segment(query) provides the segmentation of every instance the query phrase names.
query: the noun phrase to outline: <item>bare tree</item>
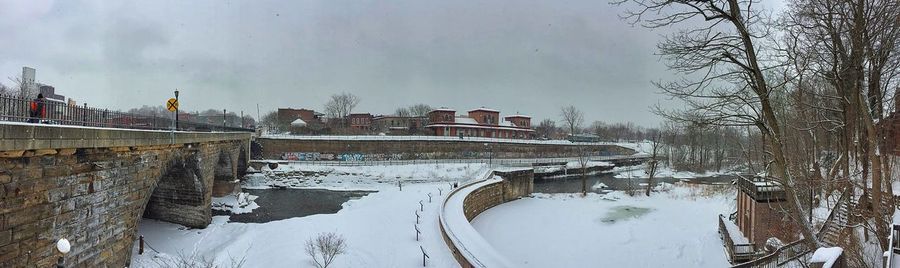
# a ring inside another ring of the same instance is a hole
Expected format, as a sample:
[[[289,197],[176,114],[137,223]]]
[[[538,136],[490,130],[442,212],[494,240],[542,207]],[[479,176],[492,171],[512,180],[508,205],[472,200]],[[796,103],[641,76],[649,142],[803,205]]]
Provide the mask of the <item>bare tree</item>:
[[[557,128],[555,123],[556,122],[551,119],[544,119],[539,123],[535,129],[535,133],[536,133],[538,137],[549,138],[553,136],[553,134],[557,132]]]
[[[36,94],[34,89],[34,85],[25,81],[23,77],[9,77],[8,79],[11,81],[13,86],[11,90],[18,94],[18,98],[28,99],[35,98]]]
[[[325,104],[325,114],[331,119],[338,120],[341,122],[341,126],[346,127],[346,121],[345,119],[359,103],[361,99],[357,96],[349,93],[342,93],[340,94],[336,94],[331,96],[329,101]]]
[[[322,268],[326,268],[333,262],[337,255],[345,253],[347,247],[343,237],[334,233],[329,232],[327,233],[321,233],[316,236],[318,237],[307,239],[305,248],[306,252],[313,260],[316,267]]]
[[[651,142],[652,151],[648,165],[648,178],[646,190],[645,195],[650,197],[651,190],[653,187],[653,180],[656,173],[659,162],[657,158],[658,158],[658,154],[659,144],[662,134],[661,132],[657,132],[656,138],[655,136]]]
[[[590,151],[588,145],[578,145],[578,161],[580,165],[581,170],[580,171],[582,186],[582,196],[586,198],[587,192],[587,179],[588,165],[590,158]]]
[[[397,108],[394,113],[395,116],[402,117],[406,117],[410,116],[410,112],[408,108],[402,107],[401,108]]]
[[[679,111],[666,110],[659,107],[654,108],[657,113],[669,119],[709,126],[756,126],[766,139],[773,162],[773,177],[780,182],[786,193],[789,218],[797,223],[803,236],[817,246],[821,244],[814,227],[805,216],[806,212],[800,202],[794,177],[789,170],[789,165],[785,150],[783,124],[776,113],[778,87],[784,85],[771,81],[766,75],[778,67],[767,50],[762,49],[773,31],[768,24],[762,23],[766,20],[756,0],[617,0],[616,5],[630,5],[633,9],[626,11],[624,18],[630,22],[651,28],[668,27],[693,19],[704,23],[678,32],[665,38],[658,46],[670,69],[682,75],[680,80],[664,83],[655,83],[664,93],[684,102],[686,108]]]
[[[425,104],[417,104],[410,106],[408,109],[410,113],[411,116],[418,117],[422,117],[427,116],[428,113],[434,109],[430,106]]]
[[[569,129],[569,134],[575,135],[577,131],[583,123],[584,119],[583,113],[574,106],[570,105],[562,108],[561,111],[562,122],[565,127]]]

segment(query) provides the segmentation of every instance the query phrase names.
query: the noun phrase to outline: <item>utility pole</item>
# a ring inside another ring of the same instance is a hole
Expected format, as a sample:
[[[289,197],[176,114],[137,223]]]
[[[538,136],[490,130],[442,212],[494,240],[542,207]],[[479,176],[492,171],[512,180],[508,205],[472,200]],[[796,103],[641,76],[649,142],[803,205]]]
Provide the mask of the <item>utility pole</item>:
[[[180,106],[180,104],[177,104],[175,108],[175,129],[178,130],[179,128],[179,110],[178,106]],[[178,100],[179,92],[176,88],[174,92],[175,95],[176,103],[178,103]]]
[[[223,109],[223,128],[227,127],[227,110],[225,109]],[[224,129],[223,130],[224,132]]]
[[[244,128],[244,115],[243,111],[241,111],[241,115],[240,120],[241,124],[241,128]]]

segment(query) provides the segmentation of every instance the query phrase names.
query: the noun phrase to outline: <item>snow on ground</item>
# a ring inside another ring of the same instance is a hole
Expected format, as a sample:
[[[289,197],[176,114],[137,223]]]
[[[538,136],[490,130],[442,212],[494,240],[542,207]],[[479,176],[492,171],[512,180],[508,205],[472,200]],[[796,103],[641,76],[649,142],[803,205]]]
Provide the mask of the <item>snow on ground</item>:
[[[241,193],[230,194],[222,197],[212,197],[211,208],[215,210],[229,211],[233,214],[240,214],[252,212],[255,209],[260,207],[254,200],[258,197],[256,196],[241,192]]]
[[[266,189],[274,187],[303,188],[317,188],[335,190],[376,190],[385,185],[396,186],[398,182],[405,184],[419,182],[442,182],[446,184],[466,181],[474,177],[485,169],[487,165],[478,163],[448,164],[450,163],[396,165],[386,166],[329,166],[294,163],[289,164],[281,164],[273,170],[264,165],[260,174],[251,174],[243,187],[249,189]]]
[[[335,214],[323,214],[289,219],[259,224],[251,223],[230,223],[227,216],[214,217],[213,223],[205,229],[188,229],[179,225],[146,219],[142,220],[138,233],[144,236],[149,246],[163,253],[156,253],[148,248],[143,256],[133,253],[133,267],[159,267],[159,261],[180,256],[204,256],[226,267],[232,259],[246,259],[245,267],[312,267],[311,258],[306,255],[303,247],[307,240],[322,232],[332,232],[342,235],[348,244],[347,253],[336,258],[333,267],[422,267],[422,254],[418,246],[422,245],[431,257],[428,261],[428,267],[454,267],[458,266],[439,234],[437,216],[442,196],[438,196],[440,187],[444,196],[450,189],[446,183],[418,183],[404,186],[402,192],[398,188],[385,185],[379,188],[379,192],[345,203],[342,210]],[[424,212],[419,212],[421,219],[419,227],[422,233],[421,243],[416,241],[414,226],[416,222],[415,211],[419,209],[419,200],[423,200]],[[428,203],[428,192],[434,196],[433,201]]]
[[[677,179],[691,179],[703,177],[711,177],[723,175],[734,174],[730,171],[707,171],[702,173],[698,173],[687,171],[678,171],[668,167],[659,167],[654,177],[658,178],[663,177],[669,177]],[[630,170],[621,171],[617,171],[616,178],[650,178],[645,165],[641,165],[640,168],[634,168]]]
[[[584,198],[576,194],[541,194],[496,206],[476,217],[472,224],[484,238],[518,267],[725,267],[729,266],[718,235],[717,217],[733,210],[733,191],[727,190],[710,194],[701,188],[693,188],[682,184],[665,193],[658,193],[650,197],[640,196],[630,197],[621,192],[614,192],[605,195],[591,194]]]

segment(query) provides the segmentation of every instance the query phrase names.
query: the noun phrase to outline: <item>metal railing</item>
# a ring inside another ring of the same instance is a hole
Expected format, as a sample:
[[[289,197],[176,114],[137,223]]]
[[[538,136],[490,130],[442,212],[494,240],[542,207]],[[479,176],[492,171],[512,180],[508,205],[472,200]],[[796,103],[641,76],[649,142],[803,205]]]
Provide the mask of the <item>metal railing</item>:
[[[731,237],[730,233],[725,225],[725,220],[724,216],[720,214],[719,217],[719,233],[725,245],[726,252],[730,261],[733,262],[748,261],[758,256],[755,245],[750,243],[744,244],[745,243],[735,244]]]
[[[755,200],[760,201],[782,201],[786,199],[785,192],[780,184],[772,179],[754,176],[738,175],[737,185],[741,191],[743,191],[749,195]]]
[[[158,130],[175,130],[174,118],[142,115],[92,107],[85,105],[80,106],[44,99],[42,106],[44,110],[32,115],[32,104],[36,104],[34,100],[18,98],[13,96],[0,95],[0,121],[78,126],[116,128]],[[231,126],[193,122],[186,120],[180,120],[178,124],[178,130],[187,131],[237,131],[241,132],[254,131],[254,129]]]
[[[749,262],[742,263],[732,266],[734,268],[771,268],[783,266],[789,262],[800,259],[803,256],[812,252],[812,249],[808,243],[805,243],[804,239],[799,239],[775,250],[767,255]]]

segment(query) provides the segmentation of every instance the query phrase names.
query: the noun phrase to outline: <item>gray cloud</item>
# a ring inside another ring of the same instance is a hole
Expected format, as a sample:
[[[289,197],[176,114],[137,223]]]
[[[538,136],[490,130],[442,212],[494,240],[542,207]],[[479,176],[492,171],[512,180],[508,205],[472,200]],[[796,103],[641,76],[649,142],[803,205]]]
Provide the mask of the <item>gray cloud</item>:
[[[654,54],[656,42],[665,31],[634,28],[616,18],[621,10],[603,1],[348,1],[173,1],[22,1],[0,0],[0,9],[15,7],[16,17],[0,11],[0,35],[11,42],[0,42],[0,75],[16,76],[24,65],[38,68],[38,80],[56,86],[62,93],[92,105],[123,109],[143,105],[161,105],[175,87],[183,91],[183,107],[196,110],[225,108],[255,114],[257,103],[265,110],[288,106],[320,109],[330,94],[346,91],[362,96],[359,110],[376,114],[392,112],[396,107],[420,102],[464,110],[485,105],[510,113],[519,112],[533,115],[538,120],[545,118],[558,119],[559,106],[574,104],[585,111],[589,120],[630,121],[645,125],[655,125],[660,120],[648,112],[649,105],[662,101],[649,81],[673,77]]]

